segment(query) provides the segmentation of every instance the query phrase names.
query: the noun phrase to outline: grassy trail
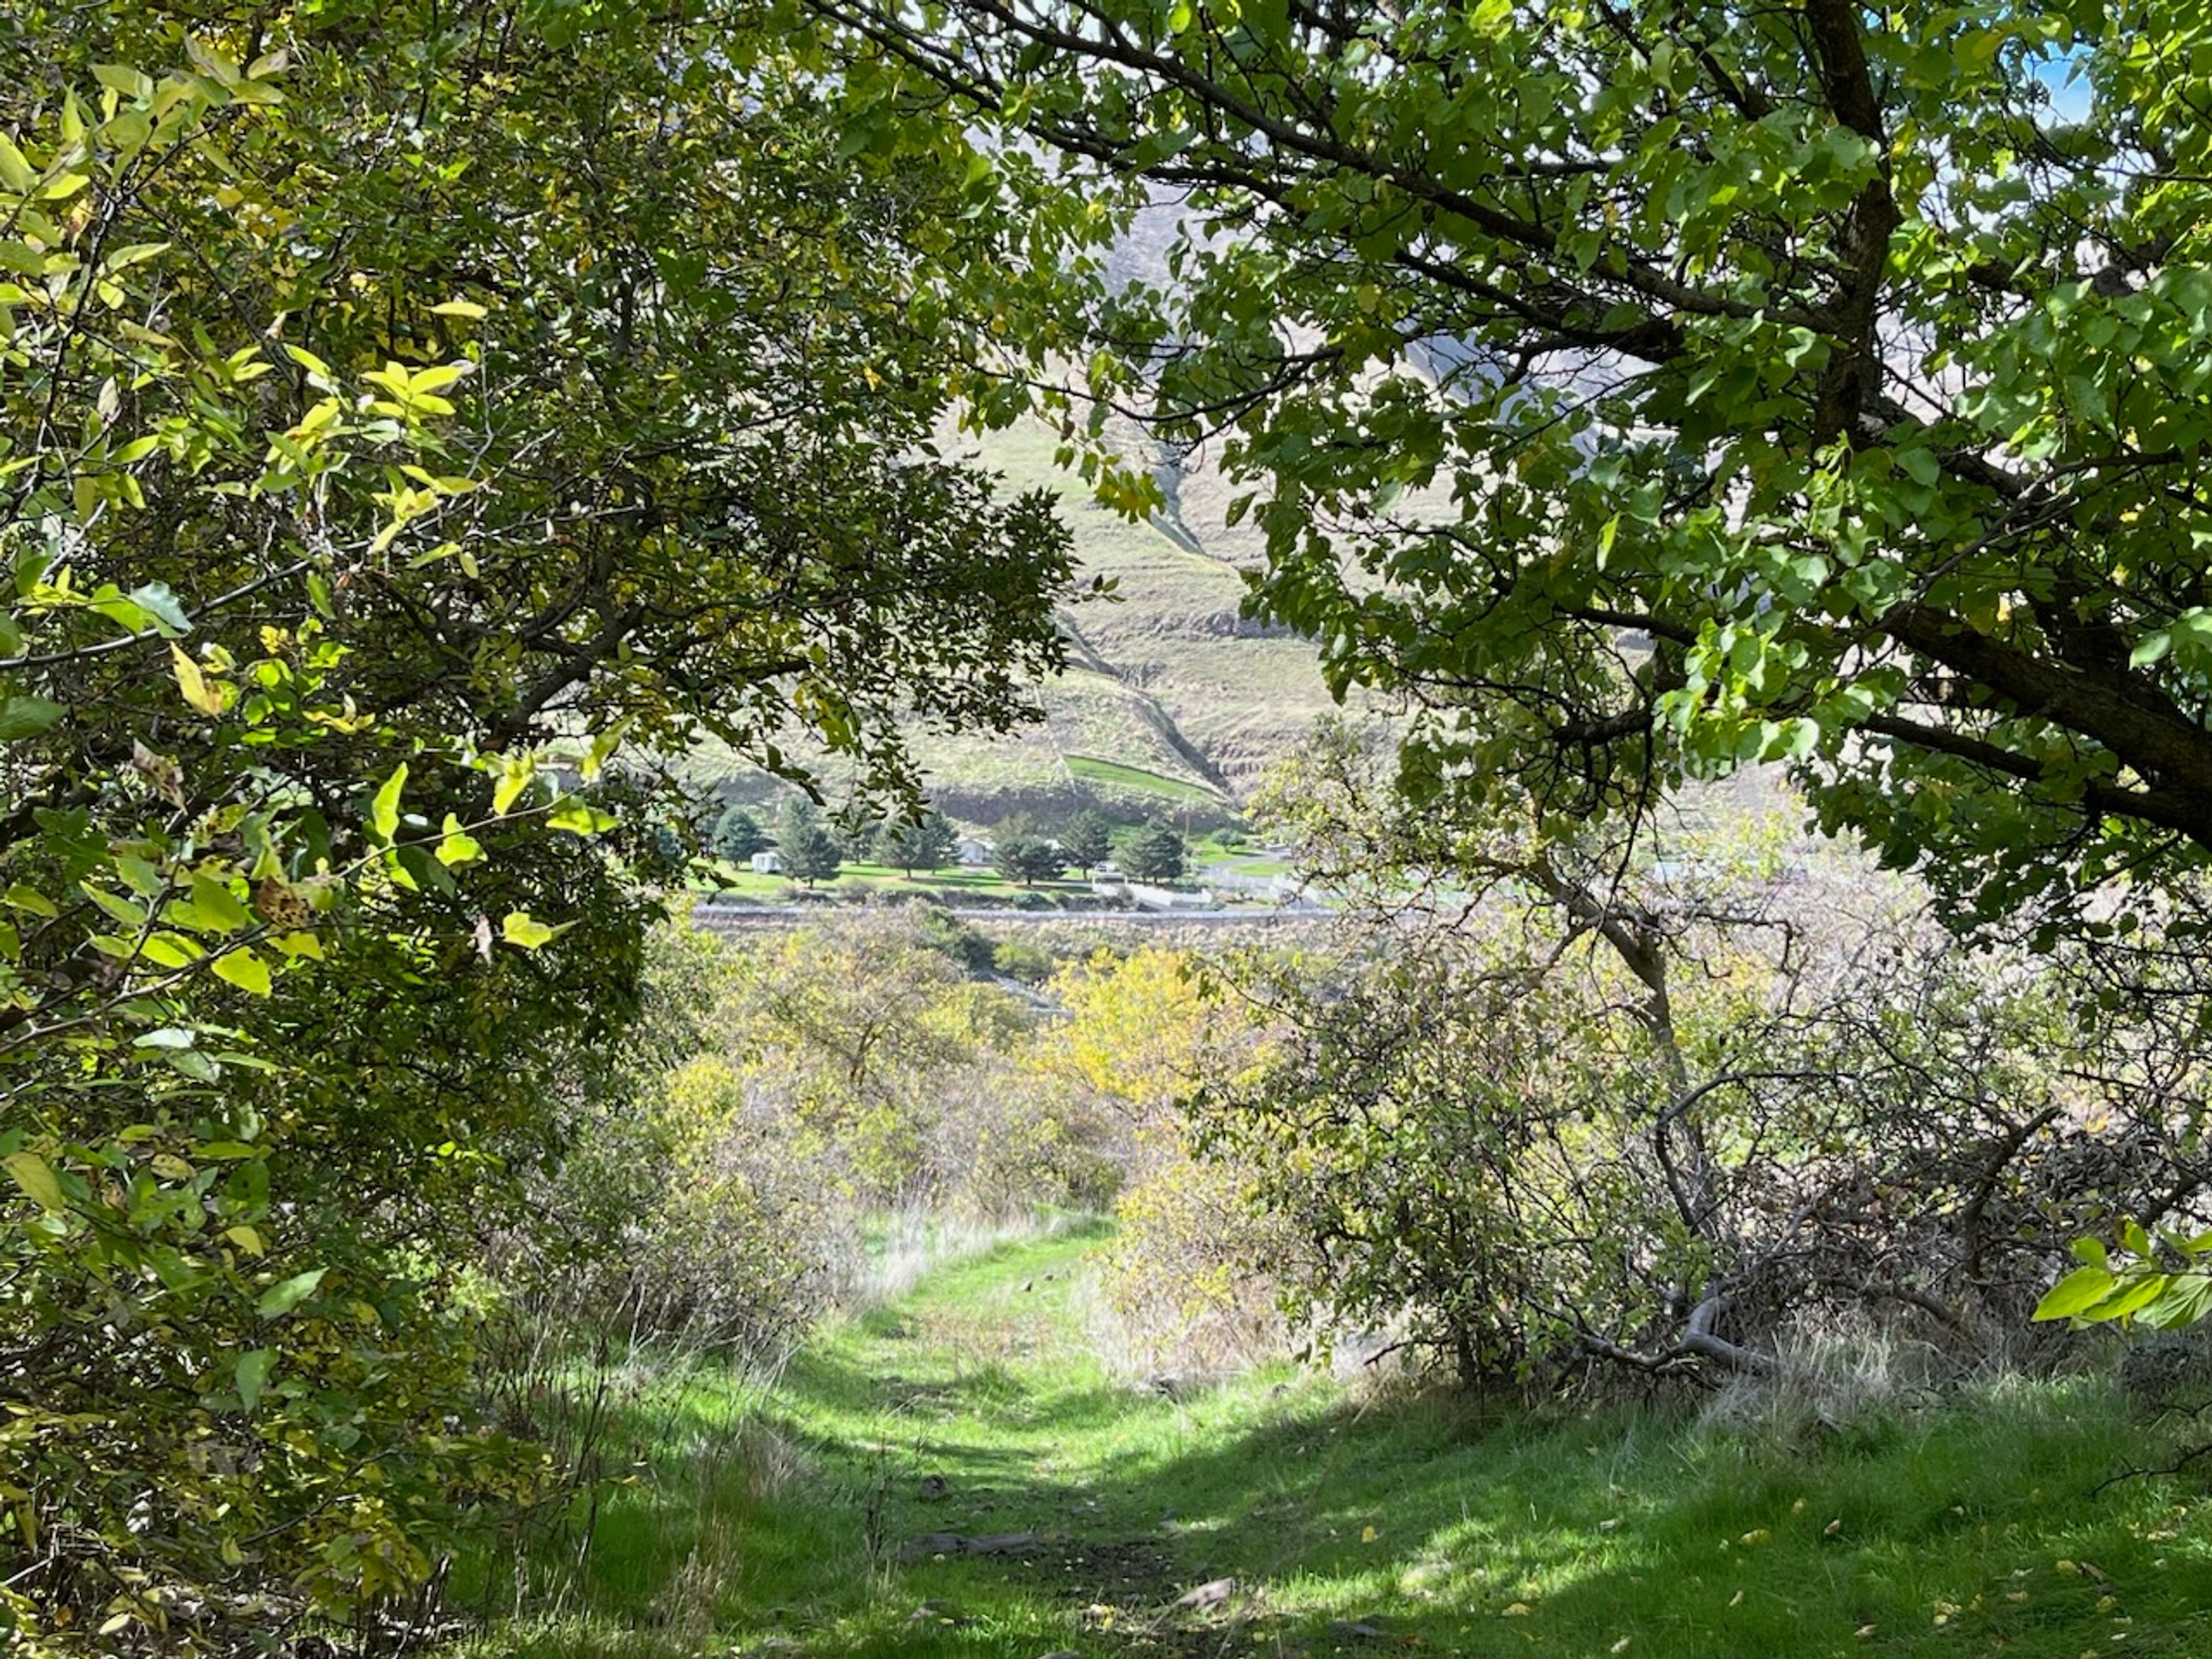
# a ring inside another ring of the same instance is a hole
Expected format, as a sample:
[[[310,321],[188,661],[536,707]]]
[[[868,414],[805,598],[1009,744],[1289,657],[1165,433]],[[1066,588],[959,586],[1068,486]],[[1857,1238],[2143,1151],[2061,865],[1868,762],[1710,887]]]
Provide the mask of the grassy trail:
[[[656,1422],[655,1475],[607,1507],[581,1608],[485,1650],[547,1659],[593,1655],[1006,1659],[1424,1654],[1771,1659],[1853,1655],[2212,1656],[2212,1504],[2200,1482],[2162,1477],[2088,1490],[2144,1449],[2102,1393],[2014,1389],[1960,1407],[1793,1437],[1620,1415],[1562,1426],[1480,1419],[1442,1403],[1358,1408],[1328,1378],[1276,1371],[1174,1400],[1115,1382],[1085,1342],[1083,1312],[1092,1233],[1016,1246],[933,1273],[904,1301],[822,1337],[765,1401],[705,1393]],[[971,1540],[1026,1533],[1036,1541],[975,1554]],[[1236,1583],[1194,1607],[1177,1599],[1221,1579]]]

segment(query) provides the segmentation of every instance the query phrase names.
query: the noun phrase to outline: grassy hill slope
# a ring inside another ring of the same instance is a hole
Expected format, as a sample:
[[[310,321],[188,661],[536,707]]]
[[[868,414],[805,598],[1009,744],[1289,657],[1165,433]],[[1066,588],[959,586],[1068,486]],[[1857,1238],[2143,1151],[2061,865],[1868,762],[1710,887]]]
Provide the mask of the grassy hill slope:
[[[1091,801],[1128,816],[1170,810],[1200,823],[1232,815],[1246,793],[1269,766],[1298,744],[1317,718],[1336,707],[1322,684],[1311,641],[1243,618],[1240,562],[1257,556],[1253,537],[1222,528],[1220,492],[1202,468],[1170,478],[1194,510],[1185,514],[1176,501],[1158,523],[1132,523],[1096,505],[1079,479],[1054,466],[1054,436],[1040,425],[993,435],[972,447],[983,465],[1004,475],[1008,492],[1043,487],[1058,494],[1086,573],[1112,579],[1113,596],[1071,606],[1065,619],[1072,648],[1070,671],[1042,689],[1047,718],[1025,731],[996,741],[918,733],[915,742],[941,805],[958,818],[989,823],[1018,809],[1054,816]],[[707,750],[693,758],[699,778],[741,799],[764,797],[772,786],[726,755]]]

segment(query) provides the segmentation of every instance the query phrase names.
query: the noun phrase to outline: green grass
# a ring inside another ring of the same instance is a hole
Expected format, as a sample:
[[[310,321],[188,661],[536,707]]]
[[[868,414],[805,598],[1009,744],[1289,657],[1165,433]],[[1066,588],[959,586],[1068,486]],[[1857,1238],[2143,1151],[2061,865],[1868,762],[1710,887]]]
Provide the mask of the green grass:
[[[1200,875],[1217,874],[1261,878],[1290,875],[1295,867],[1288,859],[1261,856],[1248,857],[1237,854],[1210,854],[1201,851],[1197,863]]]
[[[2212,1508],[2200,1483],[2168,1477],[2091,1489],[2143,1448],[2102,1388],[2007,1386],[1944,1407],[1796,1436],[1698,1427],[1679,1415],[1620,1413],[1562,1424],[1480,1413],[1439,1399],[1359,1406],[1325,1377],[1271,1370],[1174,1401],[1117,1383],[1085,1340],[1085,1274],[1096,1231],[1014,1246],[932,1273],[907,1300],[822,1336],[763,1404],[739,1389],[708,1389],[640,1413],[630,1427],[650,1440],[652,1477],[606,1505],[588,1577],[563,1619],[477,1643],[476,1651],[543,1659],[744,1654],[1028,1659],[1061,1650],[1094,1657],[1415,1653],[1687,1659],[2212,1653]],[[896,1559],[900,1541],[937,1531],[969,1535],[1030,1530],[1048,1541],[1030,1557]],[[1222,1576],[1245,1587],[1226,1607],[1196,1614],[1171,1607],[1181,1591]]]
[[[1219,799],[1215,792],[1200,784],[1110,760],[1080,755],[1065,756],[1065,764],[1071,774],[1088,782],[1103,784],[1177,801],[1214,803]]]
[[[835,896],[837,889],[849,883],[895,895],[935,896],[951,902],[981,897],[1011,899],[1024,893],[1091,895],[1089,884],[1078,880],[1042,881],[1029,888],[1006,880],[989,869],[952,867],[933,872],[917,871],[911,878],[897,868],[866,864],[848,864],[842,866],[838,877],[818,883],[813,890],[825,899]],[[741,870],[732,880],[713,879],[702,884],[702,896],[735,895],[735,902],[778,904],[805,887],[787,873],[761,875]]]

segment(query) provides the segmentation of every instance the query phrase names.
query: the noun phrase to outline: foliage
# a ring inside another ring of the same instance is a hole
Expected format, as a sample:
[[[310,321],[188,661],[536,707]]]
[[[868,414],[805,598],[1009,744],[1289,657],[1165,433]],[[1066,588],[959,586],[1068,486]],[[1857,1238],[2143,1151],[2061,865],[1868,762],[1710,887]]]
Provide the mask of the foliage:
[[[1031,835],[1001,836],[993,849],[993,866],[1006,879],[1030,888],[1037,882],[1056,880],[1065,872],[1066,860],[1060,848],[1043,837]]]
[[[856,119],[909,98],[950,96],[991,135],[1042,226],[1083,241],[1104,202],[1172,193],[1180,219],[1163,287],[1130,286],[1071,256],[1101,343],[1076,391],[1146,416],[1170,440],[1215,440],[1267,547],[1255,608],[1321,641],[1335,683],[1384,687],[1417,705],[1401,784],[1418,800],[1527,783],[1554,832],[1594,811],[1632,814],[1678,781],[1763,759],[1793,765],[1825,822],[1923,872],[1961,920],[2074,903],[2087,880],[2197,869],[2212,843],[2212,631],[2195,515],[2212,387],[2203,371],[2212,102],[2201,88],[2206,22],[2193,5],[1988,1],[1879,15],[1838,0],[1783,10],[1720,0],[1651,9],[1539,3],[1414,9],[956,3],[926,26],[890,3],[819,0],[866,61]]]
[[[1060,848],[1068,863],[1081,870],[1087,880],[1094,866],[1106,860],[1111,853],[1111,824],[1102,814],[1087,811],[1077,814],[1062,825],[1057,838]]]
[[[834,833],[817,822],[806,822],[778,842],[784,873],[811,888],[823,880],[835,879],[841,872],[847,853]]]
[[[1915,1340],[1970,1364],[1992,1353],[2024,1357],[2018,1329],[2072,1231],[2134,1214],[2178,1230],[2203,1226],[2211,1174],[2195,1136],[2202,1063],[2191,1017],[2123,1018],[2086,998],[2081,957],[1967,951],[1918,915],[1918,897],[1796,851],[1674,829],[1649,863],[1600,842],[1571,852],[1512,822],[1455,825],[1403,808],[1382,768],[1341,743],[1320,748],[1276,797],[1299,836],[1303,865],[1346,895],[1354,925],[1334,967],[1254,961],[1237,977],[1285,1028],[1262,1072],[1206,1091],[1194,1109],[1200,1141],[1257,1172],[1255,1205],[1304,1241],[1291,1283],[1297,1310],[1377,1323],[1393,1318],[1469,1379],[1545,1392],[1595,1363],[1645,1370],[1786,1370],[1796,1337],[1839,1320],[1911,1328]],[[1481,886],[1437,885],[1437,872],[1480,872]]]
[[[2197,1323],[2212,1315],[2212,1275],[2194,1264],[2212,1251],[2212,1232],[2160,1229],[2155,1238],[2132,1218],[2120,1228],[2124,1255],[2117,1266],[2102,1243],[2092,1238],[2076,1242],[2073,1252],[2082,1264],[2045,1293],[2035,1311],[2037,1320],[2070,1320],[2081,1324],[2136,1324],[2154,1330]]]
[[[872,848],[876,862],[897,867],[910,878],[916,869],[933,872],[955,860],[958,836],[945,815],[933,807],[924,811],[919,817],[895,817],[884,821],[874,833]]]
[[[1156,819],[1142,826],[1123,838],[1117,850],[1117,864],[1126,875],[1142,882],[1168,882],[1181,878],[1186,872],[1187,854],[1183,838],[1173,825]]]
[[[991,963],[995,974],[1031,984],[1041,984],[1050,977],[1054,969],[1054,958],[1044,947],[1029,939],[1015,939],[1001,941],[991,951]]]
[[[737,972],[729,951],[714,938],[677,925],[651,936],[639,1006],[605,1058],[574,1093],[565,1156],[528,1182],[528,1220],[515,1218],[486,1260],[487,1279],[499,1306],[494,1332],[507,1348],[490,1368],[495,1390],[557,1386],[540,1374],[539,1350],[573,1367],[580,1355],[611,1351],[627,1359],[639,1345],[666,1340],[708,1349],[738,1365],[776,1361],[825,1305],[853,1246],[849,1218],[837,1210],[821,1170],[793,1154],[788,1138],[746,1086],[740,1068],[716,1046]]]
[[[901,912],[783,932],[732,946],[731,975],[717,1001],[708,1055],[730,1066],[750,1103],[758,1157],[805,1168],[809,1179],[853,1214],[897,1211],[1006,1214],[1046,1204],[1094,1201],[1114,1185],[1111,1137],[1087,1102],[1036,1084],[1029,1055],[1034,1038],[1029,1006],[998,987],[972,981],[938,927]]]
[[[1060,969],[1047,988],[1066,1016],[1041,1036],[1034,1060],[1039,1073],[1121,1123],[1127,1174],[1115,1209],[1121,1226],[1101,1273],[1102,1287],[1129,1344],[1146,1364],[1218,1370],[1263,1352],[1280,1331],[1274,1310],[1275,1272],[1293,1241],[1289,1231],[1255,1215],[1246,1201],[1253,1174],[1234,1158],[1201,1159],[1191,1143],[1179,1103],[1200,1079],[1236,1073],[1247,1060],[1255,1036],[1242,1005],[1224,1002],[1190,956],[1173,949],[1149,945],[1119,957],[1103,951]]]
[[[1063,655],[1052,611],[1073,576],[1044,501],[999,501],[988,480],[927,454],[969,325],[949,315],[963,247],[913,252],[964,198],[958,163],[842,155],[817,64],[706,11],[342,3],[276,15],[106,5],[14,8],[0,31],[0,1054],[9,1071],[0,1188],[0,1615],[15,1647],[230,1650],[316,1617],[370,1631],[467,1530],[534,1497],[544,1462],[476,1413],[470,1374],[479,1311],[464,1291],[489,1231],[524,1220],[526,1182],[561,1158],[576,1107],[635,1000],[647,904],[623,884],[671,810],[634,756],[712,736],[787,770],[779,744],[804,730],[892,787],[911,781],[890,708],[990,728],[1021,716],[1024,678]]]
[[[741,866],[745,865],[754,854],[769,848],[770,842],[752,814],[741,805],[732,804],[716,817],[709,839],[709,849],[714,857]]]

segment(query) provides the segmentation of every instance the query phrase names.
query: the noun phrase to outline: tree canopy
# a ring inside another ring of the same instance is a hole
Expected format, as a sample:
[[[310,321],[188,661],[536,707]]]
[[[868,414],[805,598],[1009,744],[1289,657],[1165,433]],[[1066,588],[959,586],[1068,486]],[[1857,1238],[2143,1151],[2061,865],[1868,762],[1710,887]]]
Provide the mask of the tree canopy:
[[[1156,820],[1138,828],[1123,839],[1118,850],[1119,866],[1126,874],[1146,882],[1173,881],[1185,874],[1188,851],[1182,836],[1170,823]]]
[[[1005,879],[1030,888],[1038,881],[1057,881],[1064,872],[1067,863],[1061,852],[1053,842],[1041,836],[1024,834],[1004,836],[997,842],[993,853],[993,867]]]
[[[1042,496],[1002,501],[989,479],[933,451],[951,386],[989,324],[994,232],[969,217],[958,131],[890,157],[850,152],[805,44],[709,8],[340,3],[300,11],[32,4],[0,17],[0,1389],[8,1412],[0,1528],[0,1628],[32,1643],[63,1624],[111,1644],[232,1650],[240,1621],[293,1620],[300,1597],[338,1617],[412,1584],[485,1500],[529,1502],[540,1460],[501,1436],[465,1437],[469,1304],[452,1292],[490,1230],[526,1219],[520,1183],[554,1158],[633,1007],[649,898],[628,881],[673,803],[647,761],[709,736],[787,773],[791,733],[806,732],[887,788],[911,786],[901,721],[1003,727],[1026,712],[1028,678],[1061,659],[1052,611],[1073,580],[1066,539]]]
[[[954,860],[958,838],[949,819],[933,806],[924,811],[920,817],[895,816],[884,821],[874,831],[871,849],[877,862],[897,867],[910,877],[917,868],[934,872]]]
[[[1440,808],[1510,778],[1550,822],[1638,809],[1671,782],[1760,759],[1793,763],[1826,821],[1929,873],[1963,917],[2017,912],[2113,873],[2197,869],[2212,847],[2212,590],[2206,587],[2204,453],[2212,422],[2205,162],[2212,145],[2203,14],[2176,4],[1971,3],[1875,12],[1837,0],[1780,9],[1729,3],[1347,8],[1273,1],[955,0],[929,19],[872,0],[821,0],[875,68],[855,93],[875,106],[951,94],[995,136],[1000,165],[1072,242],[1089,239],[1102,201],[1174,203],[1167,288],[1091,280],[1097,351],[1073,388],[1217,449],[1267,544],[1253,605],[1320,640],[1334,679],[1401,692],[1422,712],[1405,751],[1405,787]]]
[[[1102,814],[1087,809],[1074,815],[1062,826],[1057,839],[1061,851],[1073,866],[1082,869],[1087,878],[1093,866],[1108,860],[1111,851],[1111,824]]]

